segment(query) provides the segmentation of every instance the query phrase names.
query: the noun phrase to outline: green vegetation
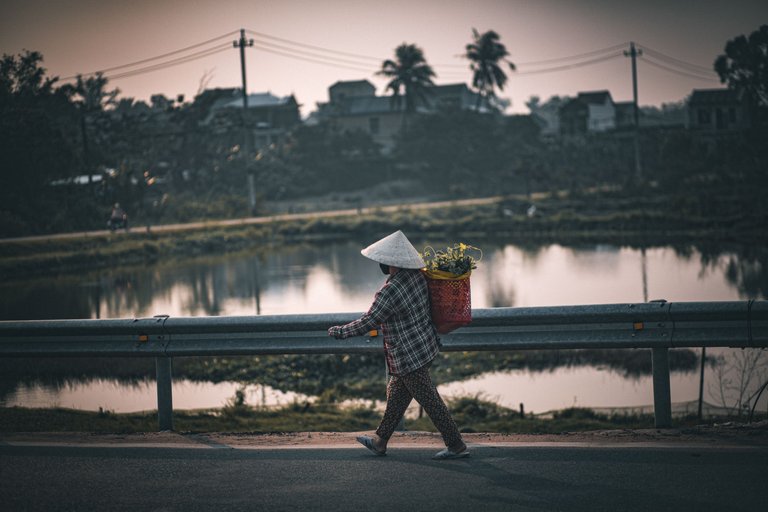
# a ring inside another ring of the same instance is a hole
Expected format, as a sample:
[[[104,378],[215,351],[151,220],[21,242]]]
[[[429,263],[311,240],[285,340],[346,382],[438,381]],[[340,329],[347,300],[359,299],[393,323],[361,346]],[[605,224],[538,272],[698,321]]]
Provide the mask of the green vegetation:
[[[471,236],[476,244],[484,238],[502,239],[521,245],[552,243],[569,244],[612,241],[611,243],[639,246],[667,245],[686,247],[691,245],[741,243],[754,247],[768,246],[767,233],[763,228],[768,222],[768,211],[757,204],[745,211],[742,205],[712,197],[710,209],[691,198],[682,206],[662,196],[655,198],[636,198],[614,190],[596,190],[576,194],[547,194],[535,198],[536,214],[530,217],[525,213],[531,203],[523,197],[510,196],[491,204],[445,207],[438,209],[412,209],[405,207],[398,211],[385,213],[378,211],[345,217],[314,218],[272,222],[268,224],[224,227],[212,225],[196,230],[156,233],[137,230],[103,237],[74,238],[0,244],[0,277],[6,279],[104,268],[119,265],[144,264],[171,258],[225,253],[257,248],[268,250],[272,247],[311,240],[342,240],[388,234],[399,228],[416,238]],[[713,218],[709,209],[718,212]]]
[[[342,407],[335,404],[311,403],[294,403],[278,408],[256,408],[235,401],[223,409],[174,412],[174,429],[179,432],[238,432],[261,433],[298,432],[352,432],[376,429],[382,414],[372,407]],[[544,416],[522,416],[518,412],[480,398],[467,396],[450,400],[448,405],[461,431],[465,433],[488,432],[507,434],[558,434],[566,432],[624,429],[649,429],[655,427],[652,414],[602,414],[586,408],[569,408]],[[13,408],[0,408],[0,432],[61,432],[128,433],[157,431],[157,411],[120,414],[103,410],[92,412],[58,408],[52,409]],[[437,430],[425,414],[422,418],[408,418],[405,422],[406,430],[433,432]],[[674,423],[676,427],[692,427],[702,424],[695,416],[675,418]],[[709,422],[727,421],[733,418],[710,418]]]
[[[183,432],[289,432],[326,431],[349,432],[375,429],[380,421],[381,413],[370,407],[345,408],[332,404],[305,404],[296,403],[277,409],[253,408],[243,404],[234,404],[219,410],[174,412],[174,429]],[[558,412],[551,418],[523,417],[517,412],[474,397],[464,397],[449,402],[449,407],[462,432],[528,433],[560,433],[570,431],[623,428],[653,428],[653,417],[649,415],[601,415],[587,409],[568,409]],[[0,409],[0,432],[52,432],[61,431],[107,433],[153,432],[157,430],[157,412],[118,414],[109,411],[89,412],[66,409],[30,409],[15,407]],[[408,430],[434,432],[435,428],[426,415],[422,418],[405,420]]]

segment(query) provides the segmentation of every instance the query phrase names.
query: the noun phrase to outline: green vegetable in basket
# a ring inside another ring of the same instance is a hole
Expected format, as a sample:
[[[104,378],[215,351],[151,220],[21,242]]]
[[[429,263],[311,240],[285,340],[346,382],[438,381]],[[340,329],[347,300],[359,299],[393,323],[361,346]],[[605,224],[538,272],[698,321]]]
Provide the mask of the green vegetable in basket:
[[[456,276],[461,276],[477,268],[476,263],[482,259],[482,251],[476,247],[462,243],[456,243],[452,247],[448,247],[444,250],[435,251],[431,246],[427,246],[422,253],[422,257],[426,264],[426,271],[438,271],[447,272]],[[478,251],[480,254],[477,260],[466,251]]]

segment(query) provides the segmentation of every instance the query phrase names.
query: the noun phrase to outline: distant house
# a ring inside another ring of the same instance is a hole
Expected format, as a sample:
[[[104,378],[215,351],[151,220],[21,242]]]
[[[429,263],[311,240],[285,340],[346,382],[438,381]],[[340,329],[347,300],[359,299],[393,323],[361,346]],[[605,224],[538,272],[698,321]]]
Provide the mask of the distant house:
[[[530,111],[531,117],[539,128],[540,136],[546,140],[552,140],[560,135],[560,119],[559,110],[565,103],[569,101],[568,97],[553,96],[543,103],[540,103],[539,98],[535,97],[531,98],[526,104]]]
[[[339,81],[329,87],[329,103],[318,103],[318,111],[312,118],[312,122],[323,122],[332,124],[339,131],[362,131],[366,133],[387,152],[393,148],[395,137],[402,127],[405,110],[405,102],[403,97],[399,102],[394,102],[392,96],[376,96],[374,85],[365,79],[355,81]],[[468,89],[465,84],[438,85],[430,88],[426,100],[417,106],[417,113],[424,114],[443,108],[476,109],[478,104],[478,95]],[[483,101],[480,108],[487,110]]]
[[[595,91],[593,92],[580,92],[577,97],[565,103],[559,110],[560,124],[560,133],[565,136],[582,135],[590,133],[598,133],[616,129],[616,108],[609,91]]]
[[[743,130],[750,127],[750,120],[747,103],[741,94],[731,89],[694,89],[688,101],[688,126],[690,130],[708,134],[727,133]]]
[[[322,123],[329,123],[339,131],[362,131],[368,133],[374,141],[386,149],[390,149],[395,135],[401,128],[404,105],[397,106],[392,104],[389,97],[375,96],[375,86],[365,79],[356,81],[339,81],[329,87],[329,103],[318,103],[317,120]]]
[[[359,97],[366,97],[375,96],[375,86],[367,80],[359,80],[355,81],[339,81],[329,87],[329,96],[331,104],[341,104],[346,98]]]
[[[212,126],[215,133],[226,133],[242,128],[243,124],[253,133],[253,140],[256,148],[265,147],[279,140],[292,128],[300,123],[299,105],[293,95],[282,97],[273,96],[270,92],[250,94],[247,99],[248,109],[243,113],[243,99],[241,90],[235,89],[221,91],[211,103],[207,116],[201,124]]]
[[[438,85],[431,88],[426,100],[427,104],[426,108],[430,111],[442,109],[478,110],[481,112],[490,112],[491,110],[485,100],[479,94],[472,91],[463,83],[454,84]]]
[[[618,102],[614,104],[615,116],[615,128],[620,130],[623,129],[633,129],[635,126],[635,103],[630,101],[631,102]]]

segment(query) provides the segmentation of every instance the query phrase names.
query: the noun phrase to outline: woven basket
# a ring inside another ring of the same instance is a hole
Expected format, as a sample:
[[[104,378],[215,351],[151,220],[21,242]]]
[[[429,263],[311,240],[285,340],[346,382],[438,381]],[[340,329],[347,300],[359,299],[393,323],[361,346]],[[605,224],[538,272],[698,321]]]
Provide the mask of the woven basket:
[[[458,277],[447,277],[451,275],[438,271],[425,271],[430,296],[432,320],[438,333],[447,334],[456,329],[471,323],[471,305],[470,272]]]

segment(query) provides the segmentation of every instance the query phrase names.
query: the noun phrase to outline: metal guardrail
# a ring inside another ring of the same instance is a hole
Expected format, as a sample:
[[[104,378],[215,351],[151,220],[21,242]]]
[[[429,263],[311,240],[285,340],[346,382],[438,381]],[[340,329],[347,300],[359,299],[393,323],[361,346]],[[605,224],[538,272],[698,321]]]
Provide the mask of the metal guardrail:
[[[662,301],[649,303],[517,308],[474,309],[472,324],[442,337],[444,351],[496,351],[526,349],[652,348],[655,422],[658,427],[671,425],[668,349],[679,347],[768,347],[768,301],[667,303]],[[327,327],[353,321],[360,313],[336,314],[217,317],[170,317],[163,315],[150,318],[88,320],[0,321],[0,357],[119,356],[156,358],[158,390],[158,416],[161,430],[172,430],[171,359],[179,356],[369,353],[382,351],[381,343],[374,338],[332,339],[327,336]]]

